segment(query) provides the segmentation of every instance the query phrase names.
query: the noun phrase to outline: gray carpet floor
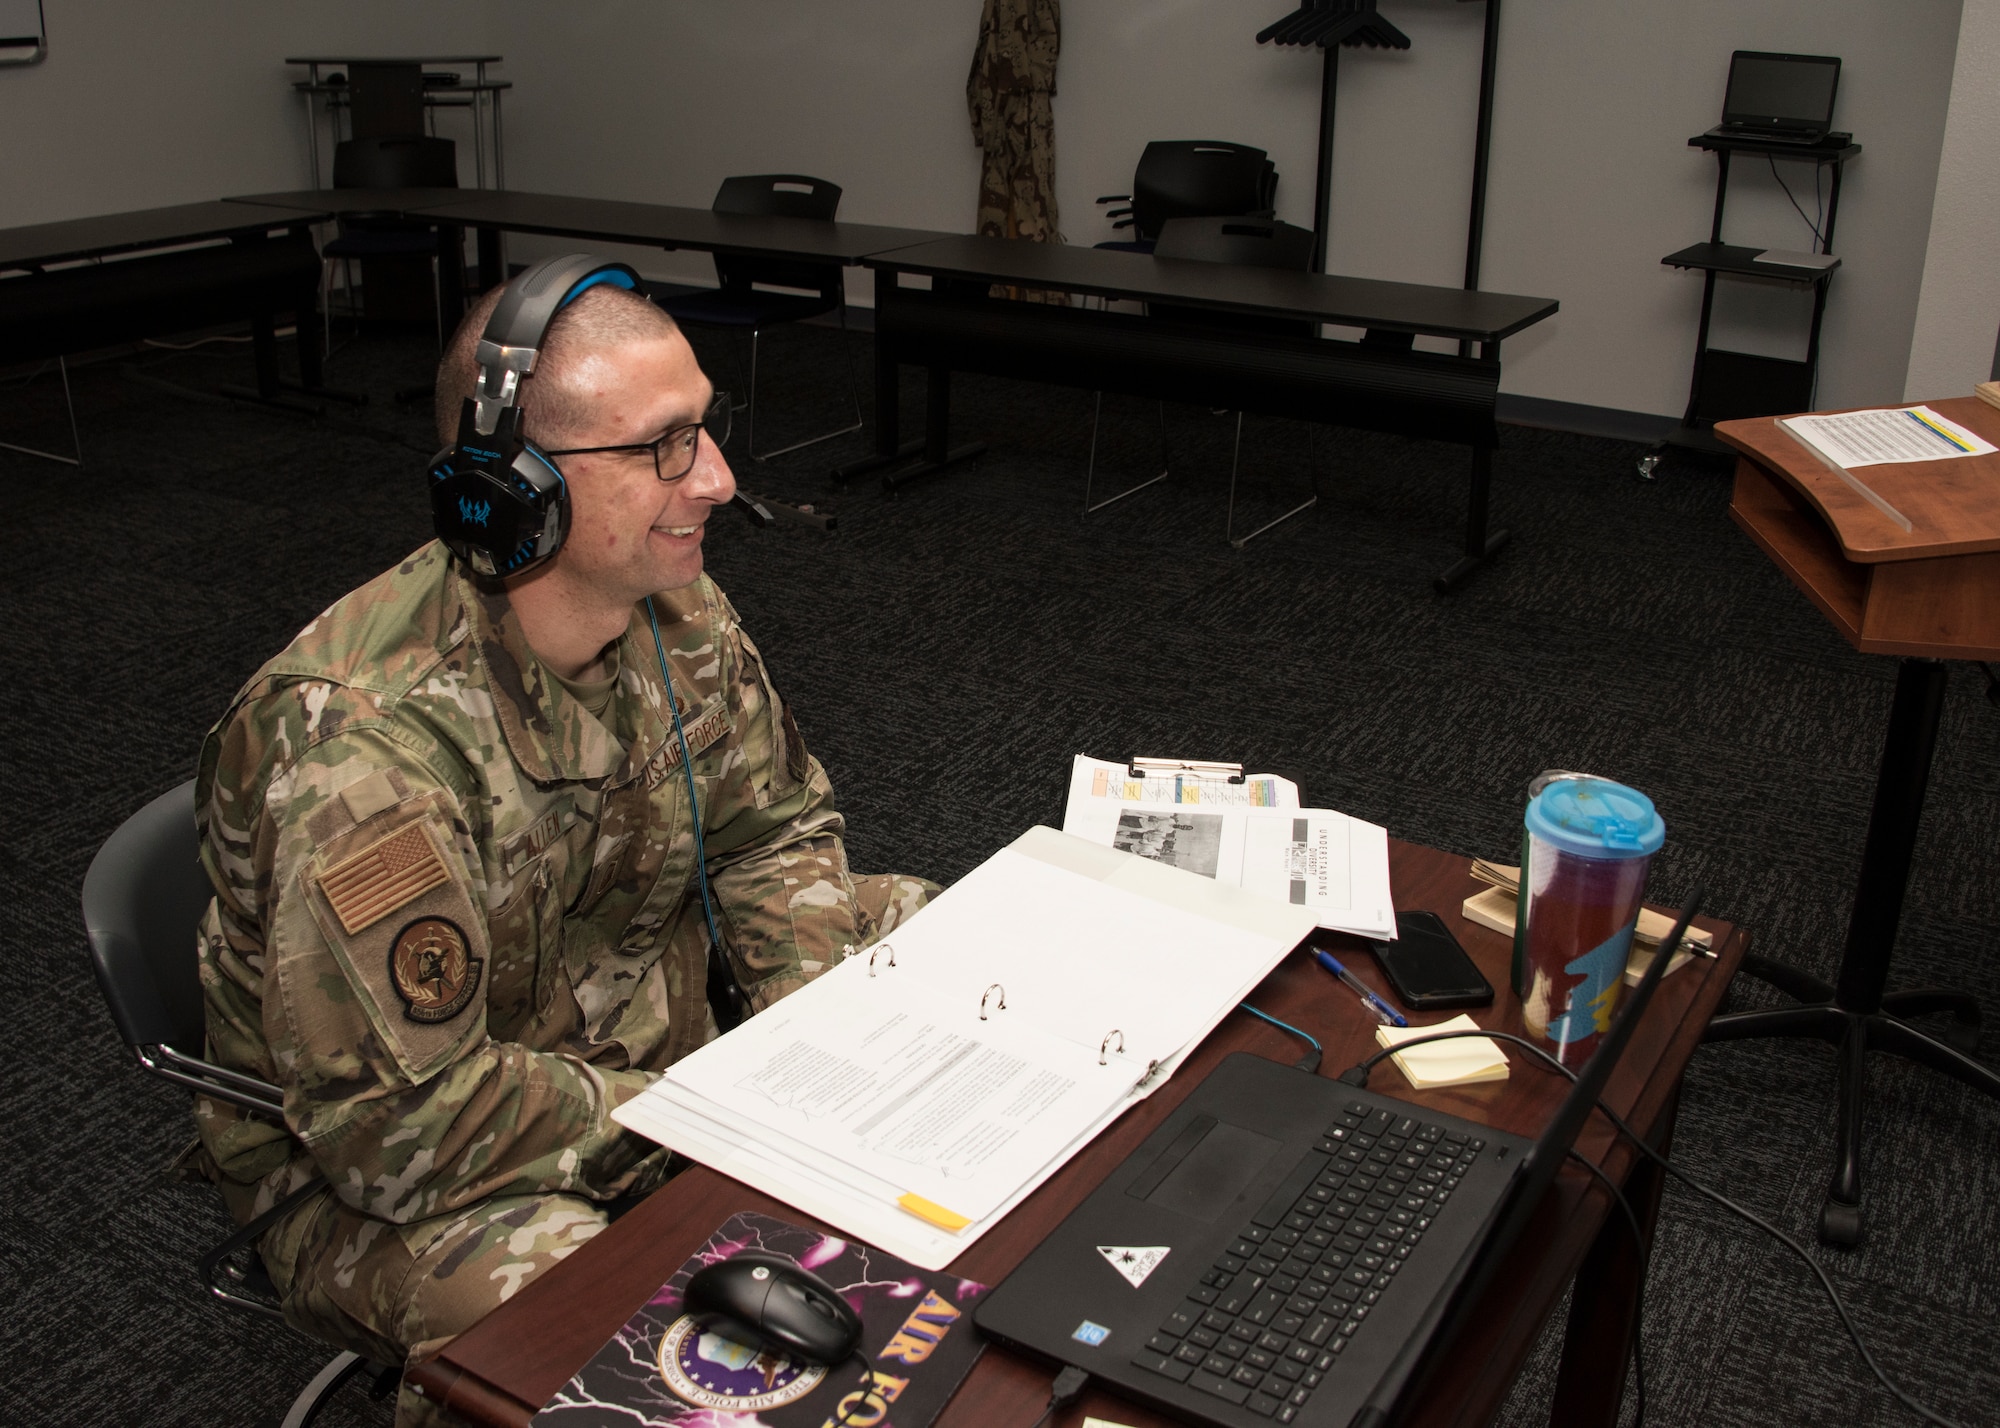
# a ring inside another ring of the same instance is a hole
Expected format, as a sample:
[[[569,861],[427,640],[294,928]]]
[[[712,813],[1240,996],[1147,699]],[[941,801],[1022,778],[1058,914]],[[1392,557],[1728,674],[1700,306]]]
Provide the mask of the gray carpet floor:
[[[1071,755],[1156,751],[1236,758],[1298,777],[1310,801],[1384,824],[1397,836],[1513,861],[1524,781],[1542,767],[1591,768],[1650,792],[1670,825],[1650,892],[1668,902],[1702,880],[1714,911],[1752,928],[1757,950],[1827,974],[1837,962],[1895,673],[1892,661],[1855,655],[1726,519],[1727,468],[1682,457],[1642,484],[1629,445],[1509,427],[1498,458],[1494,510],[1516,542],[1455,597],[1429,590],[1457,544],[1466,455],[1423,441],[1321,432],[1319,507],[1236,553],[1221,540],[1233,421],[1197,408],[1167,409],[1174,478],[1109,512],[1078,518],[1091,409],[1088,393],[961,377],[956,432],[991,444],[980,463],[888,500],[869,483],[830,495],[826,466],[867,450],[860,434],[738,474],[753,489],[838,510],[839,534],[716,522],[708,563],[744,614],[842,799],[855,866],[955,878],[1030,823],[1054,817]],[[433,445],[424,409],[394,407],[390,391],[428,376],[427,340],[366,337],[336,353],[331,378],[375,398],[318,419],[179,398],[157,386],[248,379],[240,346],[129,355],[74,371],[88,467],[80,473],[0,450],[11,519],[0,604],[0,983],[15,1050],[0,1086],[0,1341],[3,1423],[271,1424],[326,1354],[303,1337],[198,1299],[191,1264],[226,1228],[211,1193],[160,1182],[157,1170],[188,1137],[185,1097],[132,1068],[87,973],[76,892],[98,842],[142,801],[189,776],[201,735],[241,681],[324,605],[426,539],[420,470]],[[1880,1056],[1869,1063],[1866,1248],[1821,1254],[1884,1364],[1922,1399],[1967,1424],[2000,1422],[2000,1109],[1923,1070]],[[1757,1232],[1674,1189],[1664,1208],[1645,1316],[1651,1422],[1679,1426],[1914,1422],[1868,1377],[1803,1267]],[[1973,667],[1955,667],[1897,962],[1899,984],[1953,983],[2000,1009],[2000,717]],[[1817,1043],[1742,1043],[1703,1049],[1687,1077],[1675,1154],[1691,1170],[1810,1242],[1831,1152],[1833,1056]],[[846,394],[837,334],[804,329],[767,344],[764,441],[836,424]],[[1252,419],[1243,448],[1245,503],[1274,514],[1308,477],[1306,428]],[[53,447],[66,439],[57,384],[0,373],[0,439]],[[1158,449],[1153,405],[1110,398],[1102,441],[1117,476],[1144,474]],[[1546,1333],[1501,1421],[1544,1422],[1557,1341]],[[388,1407],[346,1391],[321,1422],[384,1425]],[[727,385],[737,353],[704,337],[703,358]],[[1779,1005],[1778,994],[1744,980],[1731,1006]],[[1980,1054],[2000,1062],[2000,1032],[1988,1028]]]

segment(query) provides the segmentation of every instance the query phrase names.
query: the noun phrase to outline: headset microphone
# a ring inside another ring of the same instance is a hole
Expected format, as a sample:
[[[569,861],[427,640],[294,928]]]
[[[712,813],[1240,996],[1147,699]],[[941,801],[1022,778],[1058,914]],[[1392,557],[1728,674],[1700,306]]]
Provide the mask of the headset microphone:
[[[545,563],[559,550],[570,524],[569,494],[560,469],[522,433],[521,384],[531,377],[549,325],[561,308],[600,282],[643,293],[638,274],[631,267],[585,254],[570,254],[538,261],[510,281],[488,322],[475,352],[479,372],[474,396],[463,402],[456,441],[433,458],[428,476],[436,535],[476,572],[493,578],[518,575]]]

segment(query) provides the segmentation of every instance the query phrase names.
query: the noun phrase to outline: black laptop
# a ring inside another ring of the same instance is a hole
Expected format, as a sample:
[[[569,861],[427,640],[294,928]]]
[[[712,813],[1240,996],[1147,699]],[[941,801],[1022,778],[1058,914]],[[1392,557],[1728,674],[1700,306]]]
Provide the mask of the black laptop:
[[[1626,1044],[1700,898],[1696,896],[1539,1140],[1531,1141],[1247,1054],[1230,1055],[975,1311],[982,1332],[1046,1359],[1085,1369],[1099,1384],[1195,1423],[1227,1428],[1373,1428],[1394,1422],[1425,1373],[1449,1344],[1554,1178]],[[1554,1074],[1521,1064],[1519,1075]]]
[[[1838,57],[1735,51],[1732,57],[1721,125],[1710,131],[1710,135],[1809,145],[1822,143],[1830,132],[1841,63]]]

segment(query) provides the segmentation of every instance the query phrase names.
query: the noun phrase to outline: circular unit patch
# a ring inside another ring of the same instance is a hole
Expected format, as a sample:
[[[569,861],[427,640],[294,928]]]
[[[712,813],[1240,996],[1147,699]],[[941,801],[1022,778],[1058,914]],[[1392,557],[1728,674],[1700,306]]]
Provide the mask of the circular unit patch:
[[[447,1021],[466,1008],[477,989],[483,969],[483,960],[471,956],[467,937],[455,923],[442,917],[424,917],[411,922],[396,936],[389,953],[390,978],[410,1020],[428,1024]]]
[[[824,1367],[802,1363],[743,1344],[715,1330],[703,1316],[683,1315],[671,1325],[661,1341],[658,1359],[659,1371],[672,1393],[694,1406],[733,1412],[752,1412],[782,1407],[804,1398],[826,1376]]]

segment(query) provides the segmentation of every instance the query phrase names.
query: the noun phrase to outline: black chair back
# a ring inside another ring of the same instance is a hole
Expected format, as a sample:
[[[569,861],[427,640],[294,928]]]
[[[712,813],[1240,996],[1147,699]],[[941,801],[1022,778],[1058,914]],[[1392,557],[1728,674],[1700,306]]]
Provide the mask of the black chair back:
[[[454,143],[451,139],[423,136],[352,138],[336,145],[333,168],[333,187],[341,188],[459,187]]]
[[[836,217],[842,193],[840,185],[810,176],[785,174],[731,176],[723,181],[711,206],[714,213],[786,217],[830,221]],[[840,264],[716,254],[714,260],[719,282],[723,288],[745,289],[755,284],[818,291],[831,309],[842,300],[843,270]]]
[[[1155,246],[1155,257],[1307,271],[1311,264],[1313,232],[1275,220],[1211,216],[1174,218],[1163,224]]]
[[[1270,215],[1275,204],[1276,170],[1263,149],[1226,141],[1198,140],[1194,141],[1153,141],[1145,147],[1135,173],[1132,200],[1135,233],[1142,242],[1156,242],[1163,224],[1176,217]]]
[[[358,138],[422,134],[424,127],[424,90],[421,63],[413,61],[364,61],[349,63],[348,97],[350,132]]]
[[[94,972],[122,1039],[133,1048],[163,1045],[199,1057],[204,1048],[204,1019],[195,936],[213,891],[199,860],[193,780],[158,797],[127,819],[106,841],[90,865],[82,888],[82,909]]]
[[[1154,257],[1308,271],[1314,242],[1311,231],[1274,220],[1210,216],[1174,218],[1163,224],[1154,251]],[[1158,319],[1239,333],[1283,337],[1316,337],[1318,324],[1305,320],[1244,315],[1156,303],[1148,306],[1149,315]]]

